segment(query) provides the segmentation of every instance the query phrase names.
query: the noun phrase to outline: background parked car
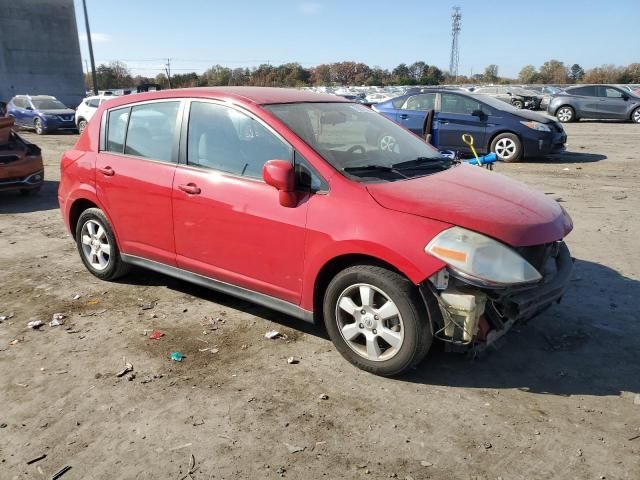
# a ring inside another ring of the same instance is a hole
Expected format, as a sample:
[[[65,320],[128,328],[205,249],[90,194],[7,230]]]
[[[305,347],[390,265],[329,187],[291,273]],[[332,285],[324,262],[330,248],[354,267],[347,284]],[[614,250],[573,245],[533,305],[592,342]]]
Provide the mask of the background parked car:
[[[563,90],[561,88],[549,85],[526,85],[521,87],[536,93],[541,99],[540,105],[540,109],[546,110],[550,102],[552,96],[558,94],[562,93]]]
[[[607,119],[630,120],[640,124],[640,97],[612,85],[583,85],[567,88],[564,92],[553,97],[548,108],[548,113],[555,116],[562,122],[571,122],[582,118],[597,119]]]
[[[0,191],[12,190],[19,191],[22,195],[26,195],[37,192],[42,186],[44,179],[44,168],[40,149],[35,145],[23,139],[13,131],[14,122],[13,118],[0,118]]]
[[[75,113],[75,123],[80,133],[86,128],[86,126],[93,116],[95,112],[102,102],[103,102],[114,97],[110,95],[100,95],[96,96],[91,96],[84,99],[80,104]]]
[[[434,89],[426,93],[402,96],[373,106],[373,109],[417,134],[422,136],[426,117],[428,110],[434,110],[433,129],[433,145],[442,150],[457,150],[464,154],[471,153],[467,145],[462,142],[462,135],[468,133],[473,135],[475,148],[480,153],[495,152],[500,160],[514,163],[522,158],[543,156],[549,153],[562,150],[566,141],[566,134],[560,124],[542,115],[517,109],[508,104],[489,96],[442,89]]]
[[[519,87],[499,85],[497,86],[491,86],[476,88],[473,93],[489,95],[512,105],[516,108],[521,109],[525,108],[533,110],[538,110],[540,107],[541,98],[534,92]]]
[[[13,117],[17,126],[32,129],[39,135],[58,130],[77,130],[74,120],[75,112],[54,97],[45,95],[17,95],[11,99],[7,106],[7,116]]]

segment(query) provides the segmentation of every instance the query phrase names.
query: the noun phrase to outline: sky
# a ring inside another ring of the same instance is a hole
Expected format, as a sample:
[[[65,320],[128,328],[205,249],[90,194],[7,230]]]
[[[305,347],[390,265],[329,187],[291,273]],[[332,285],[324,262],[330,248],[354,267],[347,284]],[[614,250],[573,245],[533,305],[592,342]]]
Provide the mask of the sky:
[[[457,0],[450,2],[430,0],[415,1],[263,0],[222,1],[218,0],[87,0],[96,64],[117,60],[125,61],[134,75],[154,76],[162,71],[167,58],[171,59],[172,73],[201,72],[212,65],[219,64],[230,67],[250,67],[265,63],[275,64],[297,62],[308,68],[318,64],[350,60],[391,69],[400,63],[412,63],[418,59],[448,71],[451,45],[451,6],[456,5],[462,8],[462,29],[459,39],[459,70],[461,74],[481,73],[488,64],[498,64],[500,76],[516,77],[523,65],[532,64],[537,67],[553,57],[570,65],[577,63],[586,69],[604,64],[624,65],[640,61],[640,36],[636,33],[640,18],[640,0],[612,0],[605,2],[582,0]],[[74,0],[83,57],[88,59],[86,36],[81,0]]]

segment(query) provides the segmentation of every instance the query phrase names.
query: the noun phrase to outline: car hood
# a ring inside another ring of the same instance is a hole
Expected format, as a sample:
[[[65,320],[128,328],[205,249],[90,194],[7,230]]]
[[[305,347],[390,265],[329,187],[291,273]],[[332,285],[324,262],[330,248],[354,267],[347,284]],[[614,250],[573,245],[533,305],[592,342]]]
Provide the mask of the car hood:
[[[554,119],[542,115],[528,110],[520,110],[516,112],[508,112],[514,115],[523,118],[523,119],[535,121],[542,123],[554,123],[555,121]]]
[[[442,172],[424,177],[388,183],[368,184],[366,188],[374,199],[385,208],[428,218],[467,228],[499,240],[513,247],[537,245],[559,240],[565,237],[573,228],[572,221],[557,202],[517,181],[479,167],[462,164]]]
[[[48,109],[44,110],[39,110],[37,111],[43,114],[54,115],[64,115],[75,114],[75,111],[71,109]]]

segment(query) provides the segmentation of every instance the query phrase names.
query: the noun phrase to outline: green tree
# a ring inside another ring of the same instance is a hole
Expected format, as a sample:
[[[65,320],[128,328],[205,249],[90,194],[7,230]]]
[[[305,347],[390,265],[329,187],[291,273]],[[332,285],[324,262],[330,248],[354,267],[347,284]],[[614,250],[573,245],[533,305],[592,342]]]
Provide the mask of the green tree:
[[[401,63],[393,69],[392,74],[394,83],[401,85],[413,84],[415,83],[412,78],[410,69],[405,63]]]
[[[127,67],[123,62],[114,61],[107,64],[101,64],[96,69],[96,76],[98,89],[101,90],[127,88],[133,86],[133,79]]]
[[[498,66],[494,64],[491,64],[486,67],[484,71],[483,80],[488,83],[495,83],[497,82],[499,78],[498,73]]]
[[[564,63],[557,60],[553,59],[544,63],[539,70],[539,75],[541,83],[565,84],[568,83],[569,78],[568,74],[568,70]]]
[[[538,73],[536,68],[532,65],[525,65],[520,71],[518,77],[518,81],[524,84],[532,84],[538,82]]]
[[[583,68],[578,64],[573,64],[570,68],[568,77],[575,83],[579,82],[584,78],[585,72]]]
[[[640,83],[640,63],[633,63],[625,67],[619,78],[620,83],[633,83],[637,84]]]

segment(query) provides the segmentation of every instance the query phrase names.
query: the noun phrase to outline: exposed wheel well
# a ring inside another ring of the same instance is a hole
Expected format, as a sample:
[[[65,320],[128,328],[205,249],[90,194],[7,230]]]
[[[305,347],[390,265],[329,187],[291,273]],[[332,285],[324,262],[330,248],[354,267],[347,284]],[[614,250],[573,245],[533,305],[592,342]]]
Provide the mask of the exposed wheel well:
[[[324,295],[329,284],[338,272],[354,265],[371,265],[383,267],[396,272],[402,275],[405,275],[392,265],[377,258],[361,254],[348,254],[334,258],[324,265],[318,274],[314,286],[314,296],[313,300],[314,320],[316,324],[323,325],[323,320],[322,315]]]
[[[85,199],[78,199],[72,204],[69,215],[69,223],[71,230],[72,235],[75,240],[76,234],[76,226],[80,216],[82,212],[90,208],[97,208],[97,205],[90,201]]]

